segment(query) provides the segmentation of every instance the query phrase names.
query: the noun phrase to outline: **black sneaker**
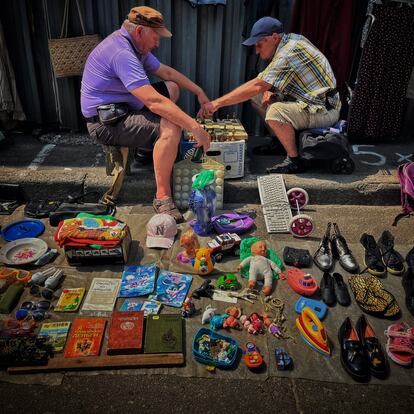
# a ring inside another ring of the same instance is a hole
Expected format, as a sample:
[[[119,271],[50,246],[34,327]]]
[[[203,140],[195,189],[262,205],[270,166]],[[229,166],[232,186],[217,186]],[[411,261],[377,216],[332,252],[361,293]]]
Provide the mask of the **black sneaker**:
[[[364,263],[367,268],[368,272],[375,276],[383,276],[386,272],[385,266],[382,261],[381,253],[373,236],[365,233],[363,233],[360,240],[361,243],[365,249],[365,254]]]
[[[267,173],[286,174],[295,174],[300,173],[305,171],[305,168],[302,161],[301,160],[293,162],[290,158],[291,157],[286,157],[286,159],[281,163],[269,168],[267,168]]]
[[[387,230],[385,230],[378,241],[378,246],[381,252],[383,262],[388,272],[394,275],[401,275],[404,271],[404,260],[400,253],[396,252],[394,248],[394,236]]]

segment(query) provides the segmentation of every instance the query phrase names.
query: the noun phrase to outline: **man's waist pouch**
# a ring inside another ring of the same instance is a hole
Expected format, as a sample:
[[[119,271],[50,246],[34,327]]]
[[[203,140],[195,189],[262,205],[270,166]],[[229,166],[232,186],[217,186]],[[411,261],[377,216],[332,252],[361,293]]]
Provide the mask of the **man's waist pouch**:
[[[128,114],[130,110],[128,104],[124,103],[116,103],[112,104],[107,104],[98,106],[97,109],[99,120],[102,124],[107,125],[115,124]]]

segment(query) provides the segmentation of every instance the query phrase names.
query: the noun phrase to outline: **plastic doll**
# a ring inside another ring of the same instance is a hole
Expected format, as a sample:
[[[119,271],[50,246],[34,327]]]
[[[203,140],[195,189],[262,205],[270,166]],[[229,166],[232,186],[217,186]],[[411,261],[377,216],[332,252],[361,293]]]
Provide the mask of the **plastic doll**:
[[[192,259],[196,256],[196,250],[200,247],[198,239],[192,228],[181,235],[180,240],[180,245],[184,250],[179,252],[177,255],[177,261],[184,263],[191,263]]]
[[[264,280],[264,286],[262,291],[266,296],[270,295],[272,290],[273,270],[280,274],[281,270],[276,265],[276,264],[266,257],[267,249],[266,241],[258,241],[252,244],[251,249],[252,256],[246,258],[238,265],[237,271],[240,271],[242,267],[248,264],[250,265],[249,270],[249,280],[248,285],[249,289],[254,289],[257,280]]]
[[[211,185],[215,180],[215,172],[212,170],[204,170],[193,177],[192,191],[189,200],[189,209],[194,212],[196,216],[196,220],[193,220],[190,224],[198,235],[203,236],[210,234],[213,230],[212,219],[215,213],[216,205],[216,194]]]

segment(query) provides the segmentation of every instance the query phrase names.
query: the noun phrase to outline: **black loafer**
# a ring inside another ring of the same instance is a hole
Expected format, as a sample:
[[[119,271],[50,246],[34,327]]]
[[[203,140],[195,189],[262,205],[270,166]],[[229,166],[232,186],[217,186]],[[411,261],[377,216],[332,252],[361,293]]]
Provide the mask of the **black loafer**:
[[[339,304],[343,306],[349,306],[351,302],[351,300],[347,287],[346,283],[345,283],[341,274],[335,272],[332,277],[335,283],[334,284],[334,290],[336,298]]]
[[[333,277],[327,272],[325,272],[321,280],[320,285],[320,290],[322,299],[326,305],[331,306],[335,305],[336,301],[334,282]]]
[[[371,374],[376,377],[383,379],[389,375],[389,366],[388,359],[384,352],[378,339],[375,335],[375,333],[364,315],[361,315],[357,322],[356,327],[357,332],[365,352]]]
[[[361,382],[367,382],[370,377],[370,371],[362,344],[354,327],[348,316],[341,326],[338,332],[338,338],[340,346],[340,357],[341,363],[346,372],[356,381]]]

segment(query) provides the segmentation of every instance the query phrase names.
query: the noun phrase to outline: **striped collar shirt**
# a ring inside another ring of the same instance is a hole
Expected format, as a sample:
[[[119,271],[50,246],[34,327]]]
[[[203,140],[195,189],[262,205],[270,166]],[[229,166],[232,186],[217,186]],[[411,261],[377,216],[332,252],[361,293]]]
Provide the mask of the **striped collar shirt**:
[[[325,107],[326,99],[326,93],[336,88],[336,80],[330,64],[324,55],[307,39],[301,35],[293,34],[283,34],[272,60],[265,70],[260,73],[257,77],[274,86],[272,89],[275,92],[281,92],[287,100],[293,100],[303,104],[303,108],[308,108],[309,112],[313,113]],[[339,110],[341,106],[338,93],[332,97],[328,98],[330,103],[334,108]]]

